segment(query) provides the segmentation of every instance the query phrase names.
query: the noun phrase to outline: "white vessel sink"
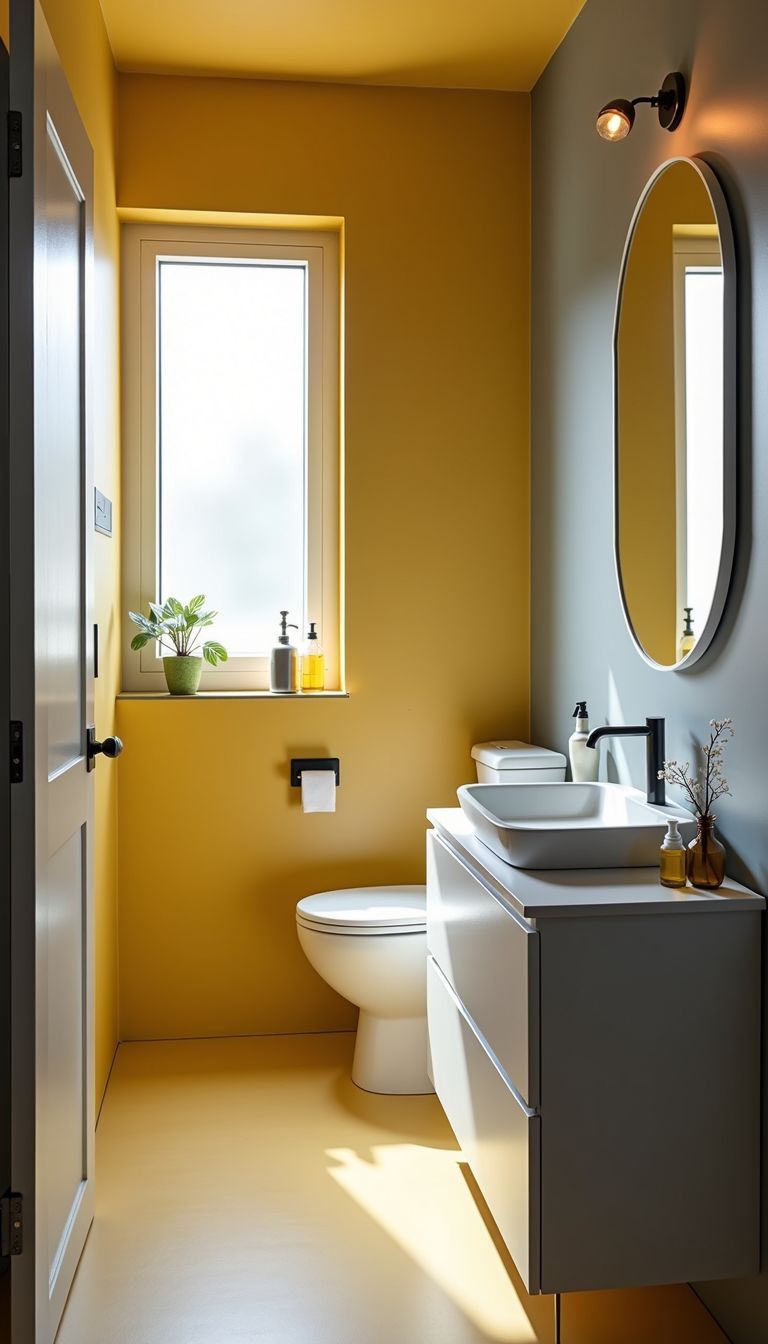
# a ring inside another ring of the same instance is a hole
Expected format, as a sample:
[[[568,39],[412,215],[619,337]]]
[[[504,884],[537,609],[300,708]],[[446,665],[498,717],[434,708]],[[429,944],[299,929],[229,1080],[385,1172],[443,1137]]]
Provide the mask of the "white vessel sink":
[[[642,792],[616,783],[547,783],[471,784],[458,788],[459,803],[479,839],[504,861],[518,868],[547,869],[635,867],[657,865],[669,817],[678,818],[684,844],[694,837],[696,826],[694,816],[674,803],[662,808],[648,804]]]

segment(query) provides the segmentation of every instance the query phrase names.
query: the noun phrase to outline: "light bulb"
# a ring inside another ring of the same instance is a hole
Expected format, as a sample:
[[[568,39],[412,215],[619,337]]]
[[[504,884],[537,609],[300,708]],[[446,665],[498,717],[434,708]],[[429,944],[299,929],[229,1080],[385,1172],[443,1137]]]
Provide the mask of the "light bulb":
[[[619,113],[611,112],[599,117],[597,123],[598,132],[604,139],[612,141],[624,138],[628,135],[630,128],[627,119]]]
[[[629,134],[634,122],[635,112],[632,103],[623,99],[617,99],[602,108],[597,118],[596,127],[598,134],[604,139],[612,142],[626,138]]]

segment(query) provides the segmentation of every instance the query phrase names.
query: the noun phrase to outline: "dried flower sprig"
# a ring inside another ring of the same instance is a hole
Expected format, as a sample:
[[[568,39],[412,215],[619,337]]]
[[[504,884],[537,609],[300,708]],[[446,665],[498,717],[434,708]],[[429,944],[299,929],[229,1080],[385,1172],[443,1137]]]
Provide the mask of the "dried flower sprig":
[[[691,773],[693,767],[687,762],[680,765],[676,760],[664,761],[663,769],[658,772],[658,778],[683,788],[698,817],[711,816],[711,807],[718,798],[724,795],[733,796],[722,771],[725,745],[734,735],[731,718],[711,720],[709,741],[700,748],[703,758],[702,767],[694,777]]]

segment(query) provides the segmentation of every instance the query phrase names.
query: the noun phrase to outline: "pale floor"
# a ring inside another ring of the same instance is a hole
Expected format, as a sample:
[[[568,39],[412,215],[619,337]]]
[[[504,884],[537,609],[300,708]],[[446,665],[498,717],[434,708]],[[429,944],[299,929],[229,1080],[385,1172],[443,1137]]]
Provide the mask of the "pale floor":
[[[97,1212],[58,1336],[58,1344],[481,1344],[553,1344],[553,1299],[528,1298],[482,1217],[452,1134],[434,1097],[394,1098],[363,1094],[349,1080],[353,1035],[343,1034],[127,1044],[119,1049],[97,1132]],[[723,1344],[723,1337],[690,1289],[682,1287],[602,1294],[574,1294],[562,1299],[562,1344]]]

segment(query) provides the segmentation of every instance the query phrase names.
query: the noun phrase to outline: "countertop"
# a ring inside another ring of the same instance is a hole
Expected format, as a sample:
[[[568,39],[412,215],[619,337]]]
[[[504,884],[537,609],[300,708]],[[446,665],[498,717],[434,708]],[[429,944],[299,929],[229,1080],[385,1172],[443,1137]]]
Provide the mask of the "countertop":
[[[488,887],[517,913],[530,921],[551,917],[641,913],[729,913],[762,910],[765,906],[764,898],[729,878],[713,893],[690,887],[671,889],[660,885],[657,868],[630,868],[554,870],[517,869],[500,859],[478,839],[460,808],[427,810],[427,817],[436,831],[471,869],[475,870]]]

